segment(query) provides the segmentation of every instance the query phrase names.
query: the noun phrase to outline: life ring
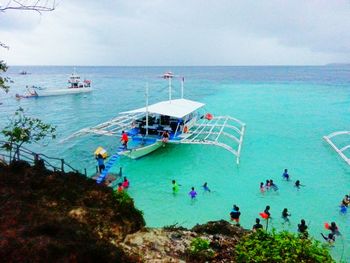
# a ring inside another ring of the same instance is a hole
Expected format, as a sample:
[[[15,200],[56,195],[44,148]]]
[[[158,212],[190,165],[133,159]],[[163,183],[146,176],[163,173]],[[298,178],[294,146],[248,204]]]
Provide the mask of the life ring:
[[[208,112],[205,116],[206,119],[208,120],[212,120],[213,119],[213,115],[209,113]]]
[[[186,133],[188,132],[188,127],[186,126],[184,126],[184,131],[183,129],[184,133]]]

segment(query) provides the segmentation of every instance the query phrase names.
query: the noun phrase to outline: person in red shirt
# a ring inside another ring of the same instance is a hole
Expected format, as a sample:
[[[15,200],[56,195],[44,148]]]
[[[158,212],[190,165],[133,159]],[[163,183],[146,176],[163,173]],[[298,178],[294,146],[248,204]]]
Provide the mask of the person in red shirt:
[[[124,149],[127,149],[128,137],[126,132],[124,131],[122,131],[122,134],[121,141],[124,147]]]

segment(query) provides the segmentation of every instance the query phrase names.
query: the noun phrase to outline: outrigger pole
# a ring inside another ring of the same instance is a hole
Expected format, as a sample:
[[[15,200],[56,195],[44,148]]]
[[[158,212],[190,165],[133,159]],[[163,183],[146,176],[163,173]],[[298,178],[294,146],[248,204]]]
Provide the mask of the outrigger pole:
[[[149,125],[148,118],[149,120],[148,104],[149,88],[148,81],[146,84],[146,94],[145,92],[146,100],[146,135],[148,135],[148,123]]]

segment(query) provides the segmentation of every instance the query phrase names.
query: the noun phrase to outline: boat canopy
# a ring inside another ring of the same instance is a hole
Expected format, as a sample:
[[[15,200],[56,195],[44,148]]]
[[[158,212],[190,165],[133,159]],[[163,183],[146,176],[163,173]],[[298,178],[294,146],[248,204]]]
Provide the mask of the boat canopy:
[[[177,118],[182,118],[197,110],[205,105],[205,104],[198,102],[190,100],[184,99],[176,99],[174,100],[164,101],[157,103],[148,106],[148,113],[164,115]],[[146,113],[147,109],[145,107],[137,109],[120,113],[121,114],[129,114],[142,113]]]

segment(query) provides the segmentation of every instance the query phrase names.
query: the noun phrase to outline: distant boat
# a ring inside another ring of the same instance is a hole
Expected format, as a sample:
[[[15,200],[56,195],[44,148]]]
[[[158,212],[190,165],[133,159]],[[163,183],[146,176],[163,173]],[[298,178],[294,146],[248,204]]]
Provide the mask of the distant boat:
[[[15,94],[17,99],[26,98],[33,98],[51,96],[55,96],[73,94],[83,93],[87,93],[92,91],[91,85],[91,81],[89,80],[83,80],[82,82],[80,76],[75,73],[75,70],[70,76],[68,80],[68,82],[69,86],[67,88],[63,89],[46,89],[36,86],[34,86],[26,87],[27,91],[24,95]]]
[[[21,75],[26,75],[31,73],[26,72],[28,71],[23,70],[18,73]]]

